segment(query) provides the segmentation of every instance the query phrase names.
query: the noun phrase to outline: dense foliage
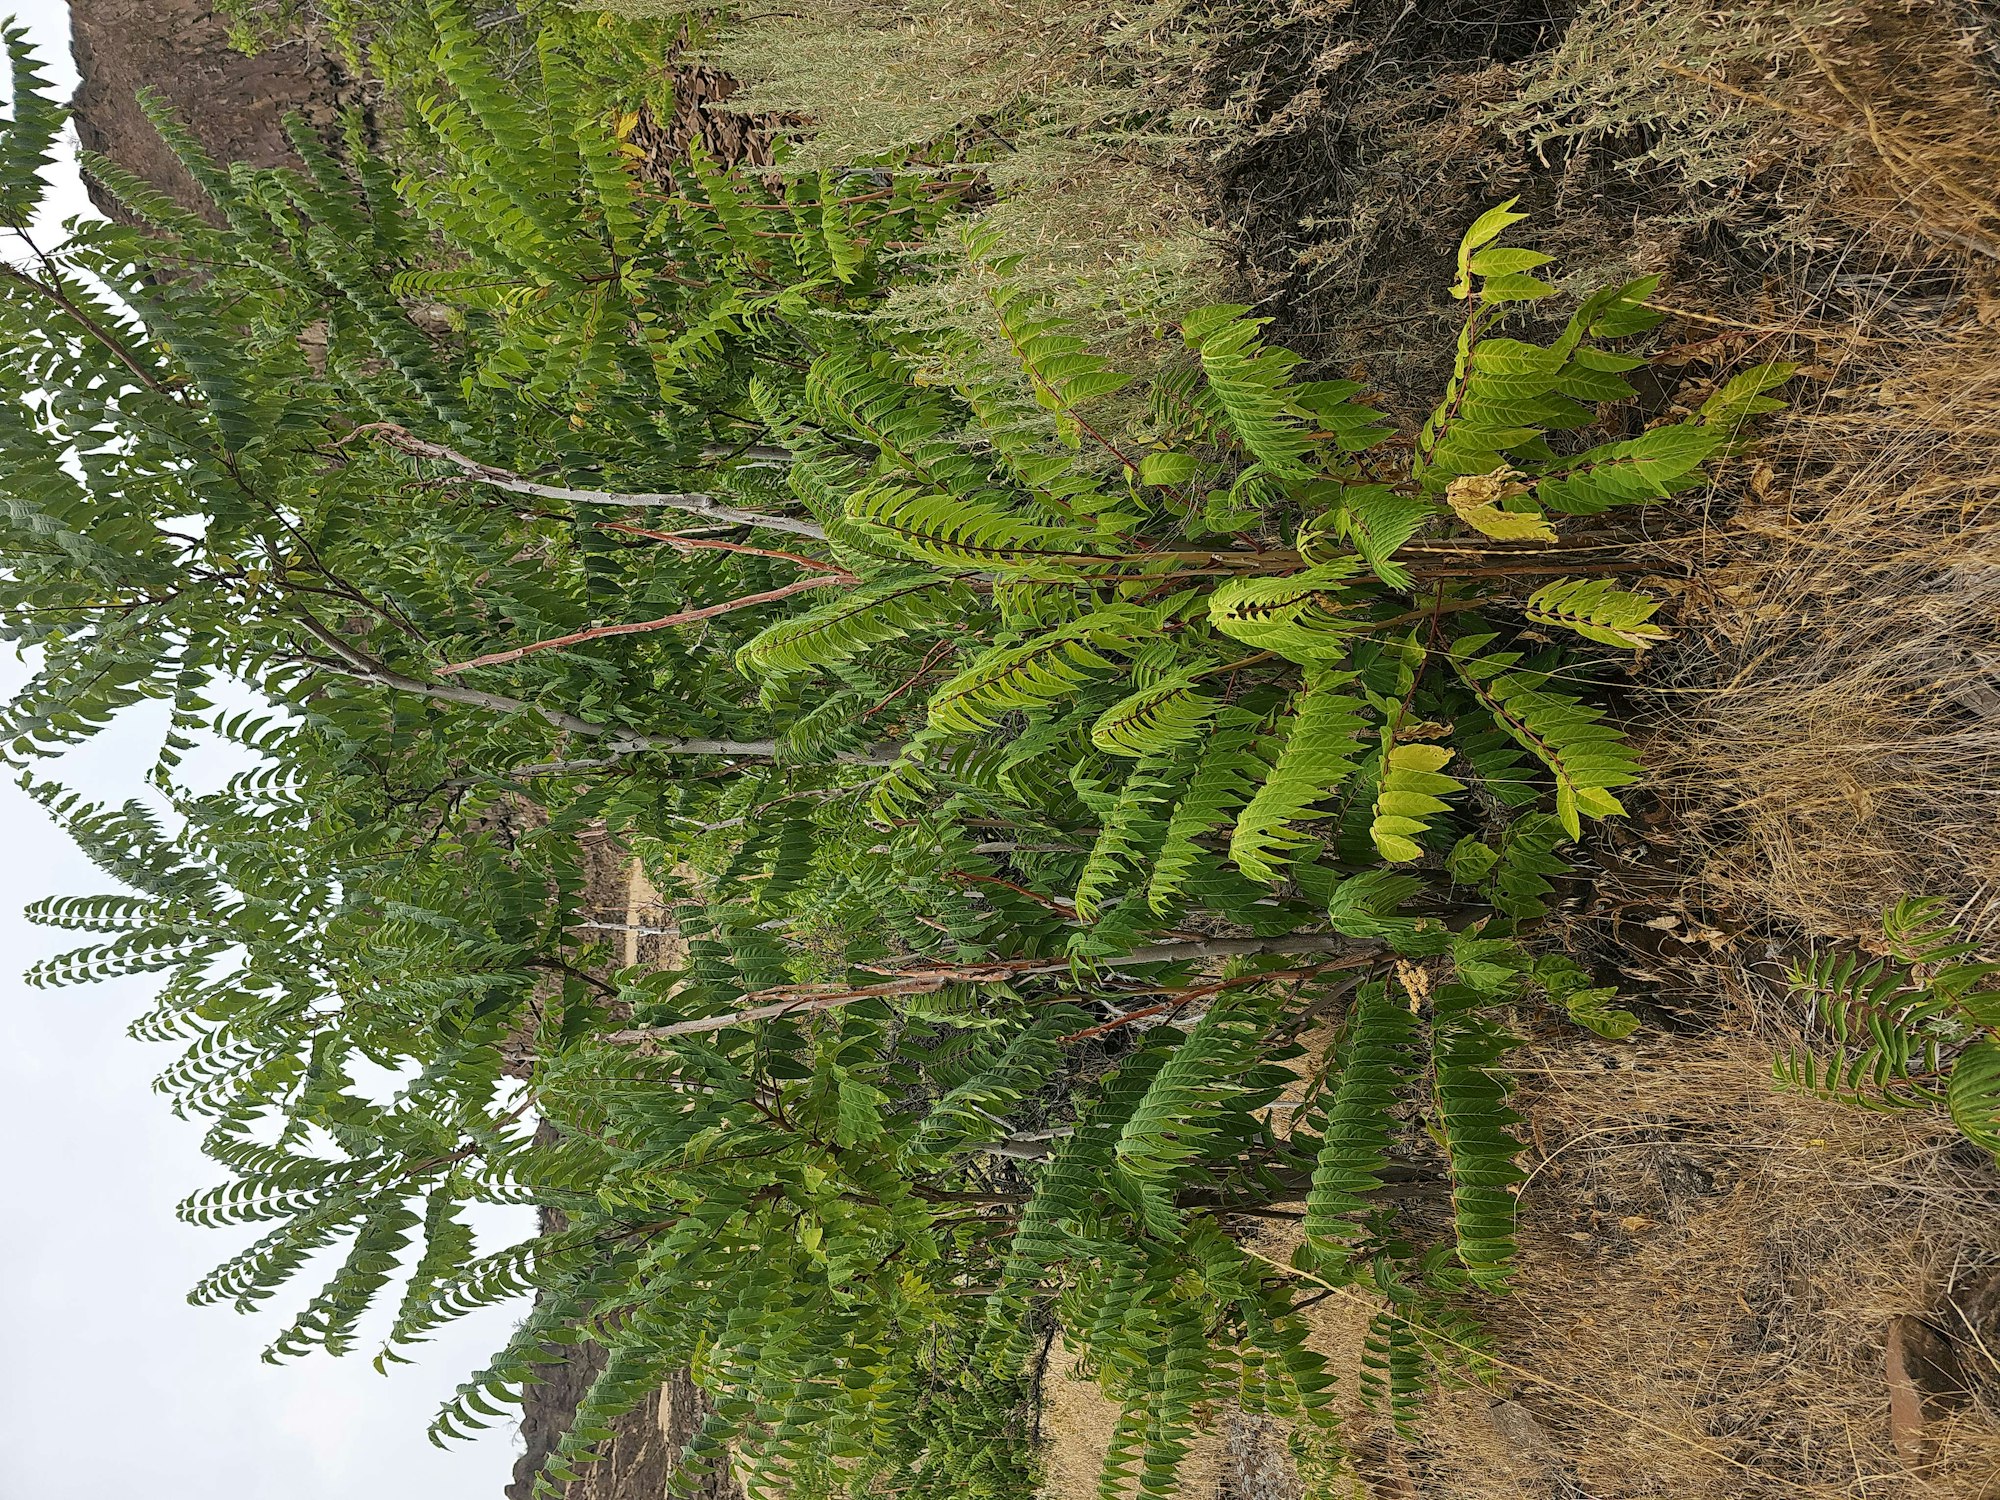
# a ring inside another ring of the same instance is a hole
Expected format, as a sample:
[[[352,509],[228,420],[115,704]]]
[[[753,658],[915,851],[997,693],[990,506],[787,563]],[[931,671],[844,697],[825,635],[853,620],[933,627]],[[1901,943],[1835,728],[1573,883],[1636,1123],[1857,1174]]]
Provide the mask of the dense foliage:
[[[41,667],[5,714],[7,754],[26,767],[151,699],[173,708],[149,804],[100,807],[32,777],[35,791],[127,894],[43,903],[40,919],[107,936],[37,970],[40,983],[166,970],[160,1006],[137,1030],[186,1044],[161,1083],[230,1175],[188,1217],[271,1227],[195,1294],[254,1307],[330,1246],[345,1259],[272,1347],[341,1352],[408,1262],[386,1358],[472,1307],[535,1291],[520,1333],[437,1420],[444,1435],[493,1419],[563,1346],[594,1338],[611,1352],[550,1477],[584,1461],[612,1418],[683,1366],[715,1401],[682,1473],[734,1457],[753,1489],[777,1493],[1027,1494],[1038,1387],[1057,1338],[1121,1405],[1106,1493],[1168,1494],[1199,1415],[1225,1400],[1290,1420],[1303,1457],[1330,1466],[1329,1385],[1280,1269],[1244,1247],[1246,1222],[1298,1219],[1294,1264],[1375,1308],[1367,1393],[1405,1422],[1424,1383],[1477,1350],[1471,1296],[1507,1280],[1517,1177],[1505,1061],[1518,1009],[1547,1003],[1611,1037],[1636,1024],[1580,964],[1536,940],[1563,854],[1640,774],[1599,689],[1619,658],[1663,637],[1606,514],[1697,486],[1789,371],[1752,369],[1684,416],[1614,437],[1654,283],[1611,286],[1544,320],[1546,254],[1507,244],[1511,204],[1484,214],[1459,244],[1456,371],[1427,422],[1404,435],[1349,381],[1309,381],[1238,306],[1187,319],[1184,360],[1140,389],[1020,290],[1003,247],[954,216],[975,182],[886,160],[831,173],[727,173],[696,155],[663,182],[642,174],[606,69],[649,48],[646,23],[544,32],[531,87],[500,73],[461,13],[434,0],[408,164],[295,131],[302,170],[216,167],[169,118],[157,123],[217,205],[215,222],[179,211],[105,161],[89,164],[151,227],[82,226],[0,274],[5,630]],[[608,831],[641,853],[687,944],[680,969],[617,972],[577,916],[584,836]],[[986,291],[999,344],[900,330],[877,314],[908,245],[951,241]],[[0,222],[24,232],[59,117],[13,33],[14,110],[0,143]],[[494,1200],[553,1210],[540,1238],[479,1254],[464,1210]],[[212,796],[179,787],[179,759],[219,734],[261,760]],[[268,714],[218,713],[218,680],[254,688]]]

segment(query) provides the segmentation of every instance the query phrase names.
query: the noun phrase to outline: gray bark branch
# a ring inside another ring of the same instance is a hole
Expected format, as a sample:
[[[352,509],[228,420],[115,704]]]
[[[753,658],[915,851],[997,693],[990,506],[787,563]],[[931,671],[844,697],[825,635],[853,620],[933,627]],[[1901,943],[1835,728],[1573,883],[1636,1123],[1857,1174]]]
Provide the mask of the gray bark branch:
[[[426,682],[398,671],[351,644],[308,615],[298,616],[299,626],[347,664],[343,667],[314,659],[313,666],[394,690],[505,715],[534,714],[568,733],[604,742],[604,748],[617,752],[769,759],[778,753],[775,740],[742,741],[698,738],[672,739],[633,732],[591,722],[564,711],[495,692],[456,685]],[[835,758],[848,763],[880,766],[895,763],[895,746],[883,746],[867,752],[847,752]]]
[[[394,424],[380,423],[359,427],[347,440],[366,434],[378,436],[404,453],[451,464],[472,480],[507,492],[575,504],[670,509],[734,524],[746,525],[824,540],[825,529],[816,522],[727,505],[712,494],[701,492],[623,493],[544,484],[478,460],[442,444],[423,439]]]

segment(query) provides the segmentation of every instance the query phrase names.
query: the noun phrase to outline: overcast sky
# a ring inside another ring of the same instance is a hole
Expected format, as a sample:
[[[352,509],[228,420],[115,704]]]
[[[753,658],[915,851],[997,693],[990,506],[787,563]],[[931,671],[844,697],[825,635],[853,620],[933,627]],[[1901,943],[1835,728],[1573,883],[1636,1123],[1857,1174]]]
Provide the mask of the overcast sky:
[[[28,989],[18,977],[33,960],[70,946],[76,935],[27,925],[20,908],[47,894],[99,894],[109,883],[10,781],[0,780],[0,1225],[0,1500],[497,1500],[516,1451],[510,1430],[440,1452],[423,1435],[435,1405],[504,1341],[521,1309],[505,1307],[455,1325],[421,1351],[420,1363],[383,1378],[369,1365],[373,1350],[270,1367],[257,1356],[318,1283],[301,1283],[276,1312],[253,1317],[185,1302],[186,1288],[249,1235],[182,1225],[172,1215],[178,1199],[219,1179],[219,1170],[197,1153],[199,1127],[174,1119],[149,1084],[175,1050],[128,1041],[123,1027],[150,1004],[150,978],[47,992]],[[61,762],[56,775],[101,801],[135,795],[159,737],[159,716],[139,714]],[[64,94],[74,85],[64,0],[0,0],[27,25]],[[67,164],[52,205],[52,222],[89,209]],[[28,670],[0,647],[0,692],[11,691]],[[221,779],[212,764],[196,770],[202,782]]]

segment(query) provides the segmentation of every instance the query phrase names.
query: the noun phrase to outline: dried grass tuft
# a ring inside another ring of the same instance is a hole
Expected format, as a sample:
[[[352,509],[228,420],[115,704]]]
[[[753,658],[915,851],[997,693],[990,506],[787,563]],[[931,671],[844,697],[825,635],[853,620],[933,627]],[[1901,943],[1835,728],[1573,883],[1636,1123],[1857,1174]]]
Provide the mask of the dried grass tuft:
[[[1711,897],[1741,914],[1775,916],[1818,933],[1862,933],[1902,893],[1951,896],[1975,928],[1990,932],[2000,917],[2000,502],[2000,330],[1975,326],[1939,343],[1850,336],[1822,369],[1822,394],[1780,425],[1762,447],[1755,497],[1713,534],[1681,615],[1700,637],[1678,662],[1680,681],[1650,755],[1676,800]]]
[[[717,61],[749,85],[734,106],[804,117],[795,161],[827,167],[896,151],[978,162],[1000,197],[985,216],[1011,253],[1023,256],[1021,275],[1055,306],[1119,342],[1130,325],[1156,325],[1212,297],[1223,274],[1221,244],[1202,223],[1202,199],[1184,168],[1214,121],[1189,104],[1191,70],[1207,50],[1206,32],[1182,0],[1151,0],[1132,6],[1066,3],[1062,0],[799,0],[778,10],[763,8],[730,27],[710,49]],[[949,294],[924,311],[933,318],[956,313]]]
[[[1761,430],[1752,485],[1697,546],[1696,575],[1680,611],[1685,640],[1659,679],[1662,729],[1647,749],[1697,857],[1707,900],[1752,923],[1771,919],[1791,935],[1860,935],[1901,894],[1948,895],[1976,930],[2000,925],[2000,458],[2000,75],[1993,17],[1951,0],[1839,0],[1788,7],[1762,0],[1594,0],[1580,10],[1558,45],[1520,70],[1519,90],[1497,116],[1535,151],[1608,162],[1683,219],[1703,226],[1707,247],[1667,300],[1691,309],[1692,347],[1737,363],[1788,355],[1807,365],[1792,412]]]
[[[1344,1433],[1359,1494],[1449,1500],[1798,1500],[1988,1500],[2000,1479],[2000,1360],[1965,1343],[1980,1390],[1956,1406],[1927,1400],[1919,1451],[1900,1457],[1891,1441],[1883,1346],[1892,1318],[1937,1315],[1943,1295],[1971,1271],[2000,1263],[2000,1180],[1944,1123],[1927,1116],[1880,1117],[1772,1089],[1768,1042],[1747,1028],[1700,1043],[1670,1038],[1621,1045],[1570,1041],[1530,1048],[1518,1059],[1530,1178],[1522,1193],[1521,1259],[1513,1296],[1481,1306],[1495,1358],[1488,1383],[1443,1392],[1428,1405],[1416,1442],[1402,1445],[1355,1398],[1355,1373],[1371,1301],[1352,1289],[1322,1299],[1306,1314],[1341,1383]],[[1275,1230],[1255,1241],[1260,1252],[1282,1260],[1292,1237]],[[1233,1431],[1229,1455],[1258,1449]]]
[[[1526,1429],[1546,1437],[1534,1455],[1546,1493],[1704,1500],[1756,1496],[1983,1496],[2000,1469],[2000,1418],[1989,1390],[1957,1412],[1934,1410],[1919,1463],[1900,1460],[1889,1443],[1882,1343],[1892,1316],[1930,1312],[1965,1267],[2000,1260],[2000,1184],[1949,1127],[1927,1116],[1881,1117],[1773,1091],[1764,1044],[1746,1035],[1699,1045],[1676,1039],[1627,1047],[1563,1047],[1524,1057],[1522,1102],[1534,1140],[1524,1203],[1520,1292],[1490,1314],[1499,1352],[1539,1381],[1499,1372],[1523,1420],[1492,1421],[1492,1396],[1469,1392],[1431,1418],[1425,1442],[1437,1458],[1437,1494],[1480,1499],[1536,1493],[1497,1477]]]
[[[2000,205],[1995,201],[1994,70],[1989,22],[1950,0],[1832,0],[1790,5],[1760,0],[1593,0],[1582,7],[1557,46],[1521,70],[1519,87],[1494,116],[1545,160],[1551,148],[1608,158],[1627,174],[1681,197],[1680,216],[1696,222],[1726,224],[1747,243],[1765,243],[1779,253],[1849,250],[1858,229],[1878,248],[1917,258],[1942,247],[2000,261]]]

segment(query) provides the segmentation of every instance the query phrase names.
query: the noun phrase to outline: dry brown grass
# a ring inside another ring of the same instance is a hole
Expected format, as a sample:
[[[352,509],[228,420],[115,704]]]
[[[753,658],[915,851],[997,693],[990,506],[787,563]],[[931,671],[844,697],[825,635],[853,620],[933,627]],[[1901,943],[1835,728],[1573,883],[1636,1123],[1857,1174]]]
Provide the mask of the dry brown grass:
[[[1900,1458],[1889,1443],[1883,1336],[1893,1316],[1935,1313],[1945,1292],[1970,1270],[2000,1262],[2000,1181],[1946,1126],[1928,1116],[1885,1118],[1774,1091],[1768,1075],[1771,1044],[1745,1020],[1740,1027],[1703,1043],[1665,1037],[1620,1045],[1566,1040],[1529,1049],[1519,1060],[1530,1178],[1523,1192],[1519,1291],[1482,1309],[1496,1355],[1489,1384],[1444,1392],[1428,1407],[1417,1442],[1400,1445],[1355,1397],[1358,1353],[1373,1301],[1347,1289],[1311,1308],[1312,1340],[1341,1379],[1341,1418],[1361,1496],[1434,1500],[1779,1500],[1982,1500],[2000,1491],[2000,1420],[1991,1385],[1974,1403],[1931,1407],[1921,1457]],[[1253,1244],[1263,1255],[1285,1259],[1291,1237],[1268,1229]],[[1224,1471],[1256,1445],[1233,1433]]]
[[[1951,1130],[1928,1117],[1884,1118],[1773,1091],[1763,1044],[1751,1037],[1700,1044],[1666,1038],[1637,1046],[1552,1049],[1523,1060],[1523,1102],[1534,1142],[1523,1206],[1522,1293],[1492,1311],[1498,1350],[1533,1379],[1504,1369],[1499,1374],[1548,1439],[1542,1462],[1553,1493],[1705,1500],[1745,1496],[1983,1496],[2000,1470],[2000,1427],[1985,1403],[1934,1420],[1923,1461],[1908,1466],[1889,1449],[1882,1339],[1890,1316],[1931,1310],[1963,1267],[2000,1257],[2000,1183]],[[1468,1420],[1483,1395],[1464,1397],[1432,1418],[1428,1432],[1444,1462],[1435,1493],[1479,1497],[1525,1493],[1476,1481],[1493,1450],[1494,1424]]]
[[[1944,894],[1958,901],[1975,927],[1992,929],[2000,885],[2000,510],[2000,330],[1975,326],[1934,342],[1855,337],[1833,351],[1821,390],[1771,436],[1759,476],[1766,498],[1748,502],[1711,536],[1682,615],[1699,640],[1680,660],[1680,691],[1665,696],[1668,730],[1653,741],[1652,758],[1682,811],[1684,830],[1704,856],[1702,879],[1711,898],[1741,914],[1778,916],[1815,933],[1862,932],[1899,893]]]
[[[1721,223],[1779,253],[1849,250],[1859,230],[1873,246],[1919,260],[1940,249],[2000,260],[2000,213],[1993,190],[1996,168],[1990,19],[1953,0],[1595,0],[1582,6],[1556,47],[1520,69],[1515,90],[1491,112],[1507,131],[1545,155],[1554,147],[1598,155],[1682,198],[1682,217]]]

